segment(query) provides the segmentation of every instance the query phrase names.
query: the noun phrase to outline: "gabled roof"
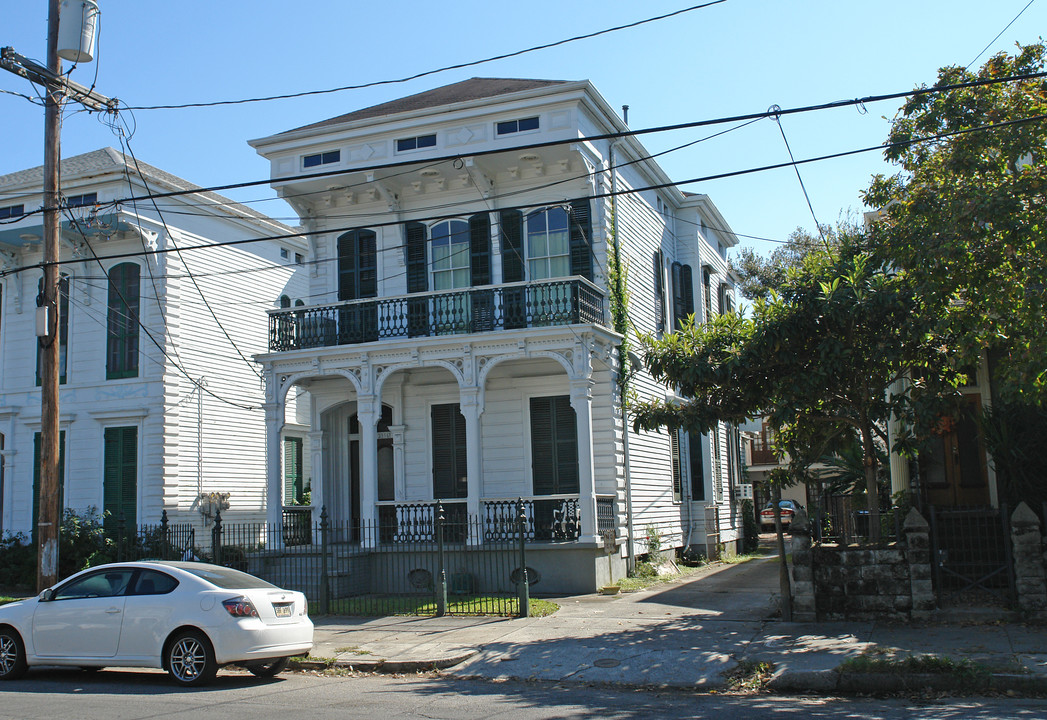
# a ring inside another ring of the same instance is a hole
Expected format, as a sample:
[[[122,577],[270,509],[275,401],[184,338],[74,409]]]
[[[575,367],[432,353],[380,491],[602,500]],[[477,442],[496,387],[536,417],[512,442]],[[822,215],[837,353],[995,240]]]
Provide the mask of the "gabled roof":
[[[293,132],[341,124],[354,121],[386,116],[423,109],[437,107],[546,87],[565,84],[569,81],[557,80],[486,78],[472,78],[463,81],[358,110],[322,121],[286,131]]]
[[[165,185],[164,191],[199,191],[199,196],[225,207],[228,212],[278,227],[289,234],[293,229],[259,212],[216,193],[204,190],[198,186],[149,164],[127,156],[111,147],[61,159],[61,176],[68,181],[92,178],[110,174],[127,172],[145,177],[148,181]],[[16,189],[29,193],[41,191],[43,183],[43,165],[0,176],[0,190],[10,193]]]

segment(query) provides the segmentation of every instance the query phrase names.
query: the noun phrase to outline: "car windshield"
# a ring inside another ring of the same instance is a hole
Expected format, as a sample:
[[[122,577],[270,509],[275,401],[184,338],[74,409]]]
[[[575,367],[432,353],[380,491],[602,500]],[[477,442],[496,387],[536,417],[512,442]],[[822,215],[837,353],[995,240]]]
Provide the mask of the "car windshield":
[[[218,566],[202,564],[185,563],[172,565],[188,572],[222,589],[249,589],[264,588],[279,589],[274,585],[249,574],[232,569]]]

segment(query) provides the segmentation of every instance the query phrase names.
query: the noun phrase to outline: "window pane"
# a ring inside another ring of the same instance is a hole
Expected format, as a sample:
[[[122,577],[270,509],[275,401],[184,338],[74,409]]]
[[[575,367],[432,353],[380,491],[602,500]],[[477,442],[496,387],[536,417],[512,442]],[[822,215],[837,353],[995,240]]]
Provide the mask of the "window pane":
[[[519,120],[518,123],[518,130],[521,131],[538,129],[539,125],[539,117],[532,117]]]
[[[431,135],[421,136],[417,138],[417,148],[432,147],[436,145],[436,138],[435,134]]]

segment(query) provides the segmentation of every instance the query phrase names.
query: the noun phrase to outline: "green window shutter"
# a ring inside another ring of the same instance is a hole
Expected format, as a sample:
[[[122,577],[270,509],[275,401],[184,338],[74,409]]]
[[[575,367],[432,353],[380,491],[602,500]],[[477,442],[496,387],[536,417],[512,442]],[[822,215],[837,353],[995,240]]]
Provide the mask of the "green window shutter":
[[[32,524],[31,533],[33,544],[37,543],[39,516],[39,494],[41,478],[41,433],[37,432],[34,436],[34,448],[33,487],[32,491],[33,501]],[[60,431],[59,436],[58,492],[59,498],[58,504],[60,515],[64,506],[64,465],[65,431]]]
[[[672,494],[674,502],[680,502],[681,498],[682,482],[681,461],[679,439],[678,431],[670,430],[670,443],[672,474]]]
[[[376,235],[374,231],[362,229],[348,231],[337,239],[338,269],[338,297],[339,301],[375,297],[377,293],[377,270]]]
[[[109,427],[104,430],[104,458],[103,509],[109,523],[118,523],[122,518],[125,528],[134,528],[137,523],[137,474],[138,470],[137,451],[137,427]]]
[[[428,270],[426,246],[427,242],[427,229],[424,224],[417,222],[407,222],[405,227],[407,291],[411,293],[428,291]]]
[[[479,213],[469,218],[471,264],[471,285],[476,286],[487,285],[491,283],[491,252],[490,219],[488,213]]]
[[[653,283],[655,295],[655,323],[657,332],[661,333],[665,331],[664,289],[663,272],[663,256],[661,251],[654,251],[652,259]]]
[[[571,201],[570,208],[569,230],[570,234],[570,252],[571,274],[584,277],[592,281],[593,274],[593,259],[592,228],[590,202],[587,198]]]
[[[501,211],[499,218],[503,275],[503,282],[522,282],[525,278],[524,268],[523,229],[523,214],[518,210]]]
[[[109,274],[107,325],[107,379],[138,377],[140,288],[140,267],[133,263],[123,263],[112,268]]]
[[[285,438],[284,443],[284,504],[289,505],[301,500],[303,492],[302,474],[303,452],[303,443],[301,438]]]
[[[467,453],[465,419],[460,412],[460,404],[449,404],[433,405],[431,409],[433,469],[433,499],[455,499],[468,497],[467,484],[464,480],[467,472]]]
[[[532,461],[532,485],[534,495],[541,495],[578,493],[579,489],[578,452],[576,417],[568,396],[534,397],[529,400]]]
[[[691,488],[691,499],[696,501],[705,499],[705,492],[704,475],[702,451],[702,437],[700,433],[690,432],[688,434],[689,457]]]

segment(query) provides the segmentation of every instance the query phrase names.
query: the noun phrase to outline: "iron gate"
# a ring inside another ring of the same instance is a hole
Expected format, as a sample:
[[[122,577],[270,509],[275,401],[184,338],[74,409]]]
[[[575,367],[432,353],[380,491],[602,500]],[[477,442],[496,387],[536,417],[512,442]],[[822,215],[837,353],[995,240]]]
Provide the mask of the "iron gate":
[[[929,509],[932,559],[932,578],[939,608],[960,605],[998,604],[1013,606],[1016,596],[1008,507],[959,507],[937,508],[932,505]]]

